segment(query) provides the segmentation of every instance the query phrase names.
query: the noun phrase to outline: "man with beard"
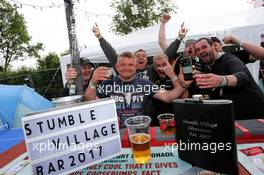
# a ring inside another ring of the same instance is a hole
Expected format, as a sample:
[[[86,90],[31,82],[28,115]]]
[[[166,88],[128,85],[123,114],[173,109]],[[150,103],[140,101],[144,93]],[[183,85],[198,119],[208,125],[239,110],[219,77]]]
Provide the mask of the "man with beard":
[[[95,25],[92,30],[98,40],[99,40],[100,44],[101,47],[111,66],[114,68],[117,61],[118,56],[115,50],[109,42],[105,40],[101,34],[98,26],[96,22]],[[135,51],[134,55],[136,58],[136,76],[145,79],[149,79],[149,76],[147,72],[148,65],[148,61],[146,51],[142,49],[138,49],[140,50]]]
[[[217,52],[213,43],[210,39],[206,38],[201,38],[195,42],[195,50],[198,57],[206,64],[210,67],[211,73],[202,74],[198,74],[192,75],[200,89],[211,88],[210,94],[210,98],[215,99],[228,99],[233,101],[235,118],[236,120],[241,119],[247,119],[260,118],[264,116],[264,95],[254,80],[249,71],[245,65],[240,59],[233,55],[228,53]],[[187,88],[193,81],[184,81],[181,77],[180,84]]]
[[[128,52],[124,52],[118,56],[118,58],[115,67],[118,73],[118,76],[115,76],[113,79],[105,80],[106,76],[106,72],[104,67],[100,67],[96,69],[91,80],[87,90],[86,91],[85,96],[87,100],[93,100],[97,98],[103,98],[110,97],[116,101],[117,114],[120,119],[120,124],[121,128],[125,127],[124,122],[126,118],[142,114],[142,111],[145,107],[145,103],[148,98],[153,97],[168,103],[174,99],[179,97],[185,90],[184,88],[179,85],[171,90],[165,90],[154,84],[148,80],[143,79],[135,76],[136,70],[136,59],[132,53]],[[98,84],[100,80],[104,80],[100,85]]]
[[[205,72],[210,72],[210,70],[197,56],[196,58],[196,53],[194,47],[194,43],[197,41],[193,39],[190,39],[185,41],[184,57],[190,57],[192,64],[193,70],[195,70],[197,72],[202,72],[207,73]],[[180,69],[181,57],[178,56],[177,51],[179,47],[182,40],[181,38],[183,38],[186,34],[188,32],[186,28],[182,27],[181,31],[179,31],[179,35],[177,39],[173,42],[170,45],[165,52],[169,59],[170,58],[178,58],[176,61],[175,68],[174,66],[174,71],[178,76],[180,73]],[[188,87],[188,92],[187,92],[182,96],[184,97],[188,96],[190,97],[194,94],[201,94],[205,97],[203,98],[209,98],[208,95],[208,90],[206,89],[200,89],[193,81]],[[188,94],[189,92],[189,96]]]

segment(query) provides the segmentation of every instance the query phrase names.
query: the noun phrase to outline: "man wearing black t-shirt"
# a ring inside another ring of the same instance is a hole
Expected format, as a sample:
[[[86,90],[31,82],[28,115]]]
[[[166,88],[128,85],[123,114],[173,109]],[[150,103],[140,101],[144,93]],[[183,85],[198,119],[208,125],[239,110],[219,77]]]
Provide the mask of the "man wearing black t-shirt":
[[[193,76],[195,79],[196,83],[201,89],[210,88],[211,90],[210,95],[209,93],[211,99],[228,99],[233,101],[234,107],[235,119],[245,119],[260,118],[264,116],[264,95],[254,80],[249,71],[245,65],[240,59],[233,55],[228,53],[217,52],[211,40],[207,38],[202,38],[197,40],[195,44],[195,50],[198,57],[203,60],[204,63],[210,66],[211,70],[211,73],[205,74],[197,74]],[[187,82],[181,79],[181,84],[186,87],[191,83],[191,81]]]

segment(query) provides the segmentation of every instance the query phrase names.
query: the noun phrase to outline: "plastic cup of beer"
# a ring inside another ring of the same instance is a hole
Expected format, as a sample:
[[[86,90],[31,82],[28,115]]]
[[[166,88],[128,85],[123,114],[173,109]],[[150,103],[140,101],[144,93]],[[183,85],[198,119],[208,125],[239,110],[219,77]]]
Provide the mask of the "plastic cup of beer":
[[[172,135],[176,133],[175,117],[174,114],[170,113],[163,113],[165,114],[160,114],[158,117],[160,125],[160,129],[163,134],[166,135]]]
[[[149,162],[151,159],[150,137],[150,126],[151,118],[148,116],[134,116],[136,117],[131,117],[125,120],[125,123],[128,129],[130,144],[131,142],[131,147],[133,155],[133,157],[136,163],[144,164],[145,163]]]

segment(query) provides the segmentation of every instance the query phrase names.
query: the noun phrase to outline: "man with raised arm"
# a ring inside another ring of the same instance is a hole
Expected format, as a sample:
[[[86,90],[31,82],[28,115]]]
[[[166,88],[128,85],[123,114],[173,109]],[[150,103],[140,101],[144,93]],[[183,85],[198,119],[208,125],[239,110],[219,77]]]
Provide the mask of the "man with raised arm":
[[[96,37],[99,41],[101,47],[111,66],[114,68],[117,61],[118,56],[115,50],[109,42],[102,36],[99,28],[96,22],[95,25],[92,30]],[[148,65],[148,61],[146,51],[142,49],[139,49],[133,53],[136,59],[136,76],[139,77],[146,79],[150,78],[149,77],[147,71]]]
[[[147,100],[151,97],[161,100],[168,103],[174,99],[179,97],[185,90],[184,88],[178,85],[171,90],[166,90],[154,84],[148,80],[143,79],[135,76],[136,72],[136,59],[134,55],[130,52],[122,52],[118,57],[115,67],[118,73],[119,74],[110,80],[105,80],[105,71],[104,68],[99,68],[95,71],[91,81],[86,92],[85,96],[87,100],[93,100],[97,98],[103,98],[110,97],[116,101],[117,114],[120,119],[121,127],[125,127],[124,122],[126,118],[142,114]],[[98,84],[100,80],[104,80],[101,84]]]
[[[264,59],[264,48],[255,44],[245,41],[246,42],[242,42],[237,38],[231,35],[228,35],[224,37],[223,41],[227,44],[234,44],[238,45],[244,49],[252,55],[252,56],[249,57],[250,61],[260,60]]]

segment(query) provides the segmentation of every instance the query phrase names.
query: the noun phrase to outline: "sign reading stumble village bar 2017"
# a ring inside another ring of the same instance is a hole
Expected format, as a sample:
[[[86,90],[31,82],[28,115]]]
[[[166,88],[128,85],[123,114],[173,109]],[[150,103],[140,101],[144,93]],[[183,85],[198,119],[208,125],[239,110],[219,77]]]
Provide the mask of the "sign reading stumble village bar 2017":
[[[105,100],[99,100],[92,102],[82,103],[71,106],[67,106],[43,112],[31,114],[23,118],[22,120],[26,144],[33,171],[33,174],[41,175],[60,174],[68,174],[80,170],[89,166],[114,157],[121,153],[121,144],[115,105],[115,101],[110,99]]]

